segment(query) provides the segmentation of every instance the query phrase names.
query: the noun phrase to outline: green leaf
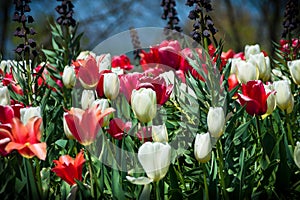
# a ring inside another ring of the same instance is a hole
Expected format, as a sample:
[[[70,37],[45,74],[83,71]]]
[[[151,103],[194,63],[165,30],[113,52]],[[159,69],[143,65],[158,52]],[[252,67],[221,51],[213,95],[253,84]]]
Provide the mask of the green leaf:
[[[60,139],[56,141],[55,144],[64,149],[65,148],[68,141],[63,139]]]

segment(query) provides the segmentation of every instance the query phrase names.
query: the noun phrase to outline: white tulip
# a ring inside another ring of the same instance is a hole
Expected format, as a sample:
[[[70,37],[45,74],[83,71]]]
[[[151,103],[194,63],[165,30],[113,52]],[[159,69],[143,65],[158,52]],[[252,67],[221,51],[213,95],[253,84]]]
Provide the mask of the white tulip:
[[[40,117],[41,119],[41,112],[40,107],[29,107],[27,108],[21,108],[20,111],[20,115],[21,121],[23,124],[27,124],[27,122],[28,122],[30,118],[35,117]]]
[[[246,60],[247,60],[249,59],[251,54],[253,55],[254,54],[259,54],[261,52],[260,48],[261,47],[257,44],[253,45],[246,45],[245,48],[244,52]]]
[[[269,57],[265,57],[263,53],[262,52],[258,54],[250,54],[249,57],[248,62],[252,63],[254,65],[258,68],[259,72],[259,79],[265,80],[270,77],[270,64]]]
[[[199,162],[204,163],[210,160],[211,156],[212,147],[210,135],[208,132],[204,134],[197,134],[196,137],[194,147],[194,153],[195,157]]]
[[[217,138],[218,138],[222,135],[224,131],[225,121],[225,115],[223,109],[224,108],[218,107],[214,107],[216,108],[210,107],[209,110],[207,117],[207,120],[208,130],[212,137]]]
[[[81,98],[81,106],[83,110],[85,110],[91,107],[92,104],[95,100],[95,95],[93,90],[83,90]]]
[[[131,104],[133,111],[140,122],[146,123],[152,121],[152,120],[156,115],[157,108],[156,101],[156,92],[149,88],[140,88],[142,89],[132,91],[131,100]]]
[[[280,109],[284,111],[286,110],[288,114],[289,113],[292,112],[294,104],[294,99],[292,94],[291,91],[289,82],[286,80],[282,80],[278,81],[275,81],[273,84],[274,88],[276,92],[276,103]]]
[[[236,74],[237,69],[237,65],[240,60],[241,62],[241,58],[232,58],[228,60],[232,61],[231,62],[231,69],[230,74]]]
[[[240,61],[236,63],[237,67],[237,71],[236,74],[239,82],[242,83],[246,83],[251,80],[257,80],[259,76],[259,72],[258,68],[254,65],[252,63],[241,60],[242,61]]]
[[[156,182],[164,178],[168,170],[171,160],[171,146],[167,143],[165,144],[157,142],[152,143],[150,142],[146,142],[139,148],[138,152],[138,156],[139,162],[140,162],[148,177],[149,178],[154,182]]]
[[[103,81],[103,90],[104,94],[108,99],[112,100],[116,98],[118,96],[120,87],[120,82],[117,74],[113,73],[106,73],[102,76],[104,76]]]
[[[99,68],[99,72],[101,72],[103,70],[107,69],[111,69],[111,56],[108,52],[107,54],[103,54],[98,56],[96,56],[96,60],[98,68]]]
[[[266,113],[263,115],[262,116],[263,119],[269,115],[275,110],[276,106],[276,97],[274,93],[272,93],[268,96],[267,101],[267,105],[268,107]],[[274,91],[274,89],[273,84],[267,84],[269,85],[264,85],[264,86],[266,93],[268,93]]]
[[[8,86],[0,86],[0,105],[10,105],[10,96],[9,91],[7,87]]]
[[[287,64],[289,68],[290,72],[291,75],[293,80],[296,83],[294,84],[300,85],[300,59],[297,60],[289,61],[288,60]]]
[[[71,66],[65,66],[62,77],[63,85],[64,83],[65,87],[70,89],[74,87],[76,82],[76,77],[74,68]]]
[[[298,141],[297,140],[296,146],[294,150],[294,161],[298,168],[300,168],[300,142]]]
[[[109,103],[107,99],[98,99],[96,100],[92,103],[92,107],[93,107],[97,106],[97,110],[100,110],[102,114],[107,108],[111,107],[109,105]],[[103,125],[102,125],[103,127],[108,126],[110,121],[109,122],[110,116],[111,115],[108,115],[104,117],[103,120]]]
[[[168,134],[167,129],[165,125],[165,124],[162,125],[152,126],[152,138],[154,142],[156,142],[167,143],[168,141]]]

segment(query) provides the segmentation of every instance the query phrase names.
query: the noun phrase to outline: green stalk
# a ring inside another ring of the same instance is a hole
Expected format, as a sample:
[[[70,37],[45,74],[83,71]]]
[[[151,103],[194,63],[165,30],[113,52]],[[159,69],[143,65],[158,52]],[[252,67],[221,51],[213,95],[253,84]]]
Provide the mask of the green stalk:
[[[159,185],[159,181],[155,182],[154,183],[154,188],[155,192],[156,200],[161,200],[160,191]]]
[[[220,139],[217,144],[217,160],[219,161],[219,165],[218,172],[220,180],[221,188],[221,189],[223,196],[224,199],[227,200],[229,199],[228,194],[226,190],[226,186],[224,174],[224,163],[223,158],[222,145]]]
[[[287,111],[285,111],[285,122],[287,129],[287,135],[288,139],[291,144],[294,150],[295,147],[295,144],[293,138],[293,137],[290,126],[289,113],[288,115]]]
[[[203,180],[204,178],[203,182],[204,180],[205,195],[205,199],[208,200],[209,200],[209,192],[208,187],[206,174],[207,174],[205,166],[205,163],[201,163],[201,165],[203,172],[203,177],[204,175]],[[201,179],[201,175],[200,173],[200,177]]]
[[[92,162],[91,156],[89,152],[90,151],[85,151],[87,152],[88,160],[88,166],[90,175],[91,193],[93,199],[95,196],[94,186],[94,182],[93,177],[94,179],[93,175]]]

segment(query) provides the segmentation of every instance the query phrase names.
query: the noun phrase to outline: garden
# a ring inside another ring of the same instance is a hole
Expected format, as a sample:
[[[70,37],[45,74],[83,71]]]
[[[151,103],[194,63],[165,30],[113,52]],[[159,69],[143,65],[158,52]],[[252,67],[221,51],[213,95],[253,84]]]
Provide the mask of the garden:
[[[27,0],[13,0],[14,9],[11,23],[15,25],[13,36],[18,41],[11,59],[0,57],[0,195],[2,199],[179,199],[299,199],[300,193],[300,16],[299,0],[285,1],[282,22],[282,33],[279,41],[269,39],[272,44],[272,51],[263,49],[259,43],[244,44],[242,52],[225,46],[227,37],[218,36],[218,29],[211,14],[215,11],[211,0],[187,0],[182,4],[174,0],[161,0],[161,20],[167,23],[166,27],[153,27],[133,28],[105,39],[92,49],[82,49],[84,33],[79,31],[81,24],[72,15],[82,8],[74,6],[71,0],[58,0],[55,7],[57,18],[49,23],[51,35],[51,47],[44,48],[42,42],[34,39],[39,34],[32,26],[35,22],[33,12],[35,1]],[[177,9],[184,5],[190,10],[186,15],[192,22],[192,29],[186,34],[180,24]]]

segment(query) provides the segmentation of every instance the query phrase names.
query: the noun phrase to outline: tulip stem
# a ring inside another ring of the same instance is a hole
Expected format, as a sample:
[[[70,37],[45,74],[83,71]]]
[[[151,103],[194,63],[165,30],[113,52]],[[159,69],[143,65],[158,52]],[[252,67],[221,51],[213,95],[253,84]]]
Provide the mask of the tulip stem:
[[[90,180],[91,184],[90,182],[91,188],[91,194],[93,198],[95,197],[94,190],[94,185],[93,176],[92,161],[91,156],[89,152],[90,151],[85,151],[87,152],[88,160],[88,165],[90,176]]]
[[[227,200],[229,199],[226,189],[224,173],[224,168],[223,170],[224,165],[224,161],[223,157],[222,146],[221,140],[218,140],[217,147],[217,158],[219,162],[219,170],[218,170],[221,186],[222,193],[223,195],[223,199]]]
[[[287,137],[288,135],[288,140],[289,140],[294,150],[295,147],[293,138],[290,126],[289,114],[288,114],[286,110],[285,112],[286,117],[285,115],[285,121],[287,128],[287,133],[288,131],[287,135],[288,133]]]
[[[205,199],[208,200],[209,200],[209,194],[207,180],[206,174],[207,174],[206,170],[205,163],[201,163],[203,172],[203,176],[205,177],[203,177],[205,192]]]
[[[156,200],[161,200],[160,191],[159,185],[159,181],[155,182],[154,183],[154,187],[156,198]]]

